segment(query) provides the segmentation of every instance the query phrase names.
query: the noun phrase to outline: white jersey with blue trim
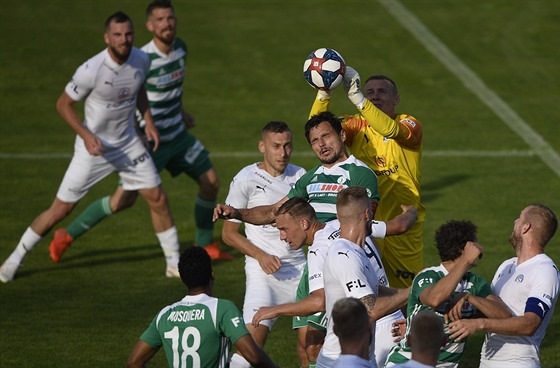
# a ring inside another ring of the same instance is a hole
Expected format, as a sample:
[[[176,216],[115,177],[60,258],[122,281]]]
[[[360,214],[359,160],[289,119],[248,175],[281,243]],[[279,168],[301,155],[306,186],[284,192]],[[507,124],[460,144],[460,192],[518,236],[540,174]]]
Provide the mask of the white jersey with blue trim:
[[[540,346],[554,312],[554,308],[558,298],[560,283],[560,277],[559,270],[550,257],[544,254],[540,254],[518,265],[516,256],[503,262],[497,270],[492,283],[492,290],[509,308],[514,316],[522,316],[527,311],[535,313],[542,319],[542,323],[533,336],[510,336],[494,333],[487,333],[481,352],[481,367],[539,367],[539,352]]]

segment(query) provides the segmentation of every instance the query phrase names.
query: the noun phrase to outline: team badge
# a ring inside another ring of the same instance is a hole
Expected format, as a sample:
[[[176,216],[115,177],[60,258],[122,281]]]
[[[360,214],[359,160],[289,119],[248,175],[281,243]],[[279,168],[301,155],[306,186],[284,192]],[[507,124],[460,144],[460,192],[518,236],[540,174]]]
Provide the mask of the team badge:
[[[524,275],[520,274],[522,275],[518,275],[515,280],[515,282],[522,283],[524,279]]]

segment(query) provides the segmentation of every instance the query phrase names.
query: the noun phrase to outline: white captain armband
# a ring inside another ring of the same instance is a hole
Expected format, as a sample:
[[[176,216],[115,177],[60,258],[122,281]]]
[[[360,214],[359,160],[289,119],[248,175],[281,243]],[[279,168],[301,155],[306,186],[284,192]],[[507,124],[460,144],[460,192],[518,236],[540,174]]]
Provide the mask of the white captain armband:
[[[535,314],[541,318],[541,321],[545,316],[549,309],[549,306],[544,302],[539,299],[534,297],[529,297],[526,303],[525,310],[524,312],[531,312]]]

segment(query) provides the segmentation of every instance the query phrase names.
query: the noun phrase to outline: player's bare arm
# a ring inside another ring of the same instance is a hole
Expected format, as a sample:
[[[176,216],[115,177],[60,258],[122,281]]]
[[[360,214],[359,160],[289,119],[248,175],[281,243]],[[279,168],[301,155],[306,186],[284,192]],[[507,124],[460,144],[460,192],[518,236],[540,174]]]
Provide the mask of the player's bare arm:
[[[399,235],[404,233],[410,229],[414,224],[418,217],[418,212],[415,206],[411,205],[406,205],[402,204],[401,207],[403,213],[396,217],[386,222],[386,236]]]
[[[181,106],[181,112],[183,123],[187,129],[190,129],[195,127],[196,125],[196,120],[193,115],[192,115],[183,108],[183,106]]]
[[[262,320],[274,318],[281,316],[308,316],[318,312],[325,312],[325,298],[324,289],[319,289],[314,291],[307,297],[297,302],[284,304],[270,307],[261,307],[254,316],[251,324],[256,328]]]
[[[76,102],[64,91],[56,102],[56,107],[63,120],[84,140],[85,146],[89,154],[93,156],[98,156],[104,153],[104,148],[102,145],[100,140],[84,126],[75,109],[74,106]]]
[[[379,287],[379,293],[376,302],[375,308],[372,313],[376,320],[380,318],[396,311],[406,306],[408,299],[410,288],[402,289],[386,287],[381,285]]]
[[[276,256],[271,255],[256,246],[239,232],[240,223],[228,221],[225,221],[223,225],[222,234],[222,241],[242,253],[251,257],[252,257],[258,261],[260,266],[266,274],[271,274],[277,271],[281,268],[282,264],[279,258]]]
[[[276,211],[289,198],[285,197],[276,203],[271,205],[258,206],[248,209],[239,209],[223,204],[217,204],[214,210],[213,219],[214,222],[220,219],[235,219],[256,225],[261,225],[273,223],[275,219]]]
[[[130,354],[127,363],[127,368],[143,368],[148,361],[159,351],[142,340],[138,340],[136,344]]]
[[[435,308],[448,299],[466,272],[477,264],[478,260],[482,255],[483,248],[479,244],[469,241],[465,246],[462,254],[456,261],[454,266],[450,272],[436,283],[433,285],[426,287],[419,296],[420,302],[433,308]]]
[[[379,319],[379,317],[376,317],[376,314],[374,310],[375,309],[377,297],[372,294],[370,294],[360,298],[360,300],[365,306],[368,312],[370,319],[375,320]]]
[[[507,318],[511,317],[511,313],[508,307],[501,300],[501,299],[493,295],[489,295],[485,298],[469,294],[470,293],[460,293],[458,300],[451,302],[455,304],[444,317],[446,322],[451,321],[456,321],[462,317],[462,310],[463,304],[468,303],[475,306],[478,317],[495,318]]]
[[[527,312],[522,316],[518,316],[505,319],[490,319],[486,318],[470,319],[462,319],[452,322],[449,326],[451,333],[449,337],[458,341],[478,331],[484,331],[513,336],[532,336],[538,329],[542,321],[538,315],[532,312]]]

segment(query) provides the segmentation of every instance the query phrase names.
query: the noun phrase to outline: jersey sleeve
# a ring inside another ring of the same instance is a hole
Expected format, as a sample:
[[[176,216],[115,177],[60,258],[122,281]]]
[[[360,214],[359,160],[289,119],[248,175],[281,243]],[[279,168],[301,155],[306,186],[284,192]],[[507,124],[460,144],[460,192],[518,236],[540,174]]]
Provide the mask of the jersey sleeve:
[[[420,122],[410,115],[406,115],[404,118],[397,121],[388,116],[367,99],[363,108],[360,112],[367,121],[368,125],[384,137],[393,139],[403,146],[412,149],[419,149],[422,141],[422,126]]]
[[[308,273],[309,293],[320,289],[324,289],[324,282],[323,275],[324,261],[326,256],[327,246],[322,246],[319,244],[314,243],[308,250],[308,258],[307,262],[308,266]],[[320,241],[321,242],[325,241],[322,238]]]
[[[145,342],[153,348],[158,349],[163,345],[162,339],[157,329],[157,322],[158,316],[155,316],[149,326],[145,331],[140,337],[140,341],[141,340]]]
[[[297,196],[302,197],[306,199],[310,199],[307,190],[307,185],[309,181],[309,177],[313,174],[311,173],[316,171],[313,169],[304,174],[303,176],[298,179],[294,185],[290,190],[287,195],[288,198],[292,198]]]
[[[237,307],[230,300],[218,300],[217,317],[217,324],[220,331],[225,336],[229,338],[233,345],[240,338],[250,333],[249,332],[246,327],[241,313]]]
[[[525,308],[525,312],[532,312],[538,315],[542,320],[544,318],[552,306],[553,301],[557,298],[559,291],[559,270],[552,264],[544,264],[539,269],[537,276],[532,281],[531,289],[526,302]]]
[[[94,70],[96,68],[92,60],[88,60],[78,68],[73,76],[71,81],[66,85],[65,90],[69,97],[75,101],[81,101],[87,97],[94,87],[95,81],[95,74]]]
[[[247,208],[248,206],[250,195],[248,192],[247,182],[241,172],[232,179],[227,197],[225,203],[236,208]],[[241,223],[241,221],[234,219],[230,219],[231,222]]]
[[[477,286],[475,292],[477,296],[484,298],[488,297],[489,295],[493,295],[492,291],[491,286],[481,275],[473,274],[473,278],[474,278],[473,284]]]

